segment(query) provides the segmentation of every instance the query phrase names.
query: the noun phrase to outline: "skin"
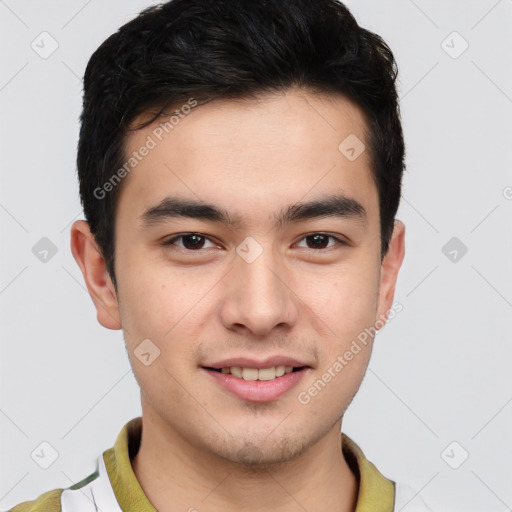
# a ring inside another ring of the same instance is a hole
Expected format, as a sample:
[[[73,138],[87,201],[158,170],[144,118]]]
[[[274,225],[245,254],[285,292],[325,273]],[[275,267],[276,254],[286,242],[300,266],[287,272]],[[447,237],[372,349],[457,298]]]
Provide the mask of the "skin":
[[[337,148],[350,133],[365,141],[366,118],[358,107],[340,95],[319,94],[291,88],[286,93],[260,96],[258,100],[218,100],[198,107],[184,119],[124,178],[115,223],[117,293],[107,272],[104,259],[85,221],[76,221],[71,228],[71,248],[97,310],[98,321],[106,328],[123,330],[131,365],[141,389],[143,429],[140,451],[131,461],[134,472],[148,498],[160,512],[195,509],[202,511],[353,511],[357,502],[358,482],[340,451],[340,439],[343,414],[359,388],[371,355],[373,339],[306,405],[299,402],[298,395],[319,379],[365,328],[375,325],[391,308],[399,269],[404,256],[405,225],[397,220],[386,257],[381,263],[378,194],[371,175],[367,150],[351,162]],[[259,403],[242,400],[219,387],[201,367],[202,363],[241,355],[261,359],[278,353],[304,360],[311,366],[298,386],[276,400]],[[320,218],[274,228],[271,216],[288,205],[327,196],[338,191],[359,201],[368,213],[366,223],[349,218]],[[243,217],[243,223],[233,227],[189,218],[176,218],[144,228],[139,215],[169,195],[213,203]],[[133,352],[146,337],[159,347],[161,355],[146,367]],[[248,235],[257,240],[264,252],[249,264],[235,250]],[[198,233],[206,237],[202,249],[187,249],[183,239],[165,247],[162,242],[183,233]],[[127,136],[127,154],[140,148],[159,122]],[[304,237],[323,232],[347,242],[344,246],[330,238],[320,250]]]

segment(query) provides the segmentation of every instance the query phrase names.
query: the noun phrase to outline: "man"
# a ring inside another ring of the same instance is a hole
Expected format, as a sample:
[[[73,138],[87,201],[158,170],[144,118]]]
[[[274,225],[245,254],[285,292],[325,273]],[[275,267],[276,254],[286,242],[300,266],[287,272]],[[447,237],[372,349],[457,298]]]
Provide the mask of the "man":
[[[380,37],[360,27],[347,9],[336,0],[175,0],[147,9],[106,40],[91,57],[84,76],[84,99],[77,161],[85,219],[72,224],[70,248],[81,270],[102,326],[122,330],[133,371],[141,390],[142,417],[127,422],[112,448],[99,457],[96,471],[68,489],[55,489],[15,507],[14,511],[257,511],[398,511],[419,501],[411,490],[382,475],[353,440],[341,432],[343,415],[360,386],[369,362],[375,333],[393,312],[395,284],[404,255],[405,225],[396,219],[404,161],[404,146],[395,86],[397,71],[392,53]]]

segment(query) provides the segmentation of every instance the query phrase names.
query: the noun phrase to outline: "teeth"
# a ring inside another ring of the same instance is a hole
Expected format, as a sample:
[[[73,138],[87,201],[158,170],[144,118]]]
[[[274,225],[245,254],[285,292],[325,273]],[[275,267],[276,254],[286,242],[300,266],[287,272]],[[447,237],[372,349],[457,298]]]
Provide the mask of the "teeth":
[[[231,367],[230,370],[231,374],[235,376],[235,377],[242,378],[242,369],[238,367]]]
[[[236,367],[224,368],[221,369],[221,373],[230,374],[238,378],[241,378],[247,381],[261,380],[266,381],[275,379],[293,371],[293,366],[288,366],[280,365],[278,366],[262,369]]]
[[[274,367],[266,369],[261,369],[257,372],[258,374],[258,379],[261,380],[272,380],[276,378],[276,369],[277,368]],[[245,374],[245,369],[244,372]]]
[[[258,369],[247,368],[243,368],[242,371],[242,378],[247,381],[253,381],[258,380],[259,373]]]

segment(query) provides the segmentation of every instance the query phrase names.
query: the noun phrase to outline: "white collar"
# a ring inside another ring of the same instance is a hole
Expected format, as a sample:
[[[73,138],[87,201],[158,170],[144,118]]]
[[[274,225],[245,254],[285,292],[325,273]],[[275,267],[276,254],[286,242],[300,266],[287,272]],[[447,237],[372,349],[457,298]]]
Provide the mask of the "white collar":
[[[95,473],[98,475],[91,481],[84,486],[77,489],[65,489],[61,495],[61,500],[62,512],[123,512],[118,503],[113,490],[104,461],[103,456],[98,456]]]

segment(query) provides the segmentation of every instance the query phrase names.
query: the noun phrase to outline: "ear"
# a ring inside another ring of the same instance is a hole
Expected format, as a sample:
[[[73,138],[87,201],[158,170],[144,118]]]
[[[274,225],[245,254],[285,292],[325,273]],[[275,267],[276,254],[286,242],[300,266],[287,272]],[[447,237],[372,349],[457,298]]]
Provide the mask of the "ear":
[[[388,251],[384,257],[381,266],[381,272],[378,301],[377,319],[382,319],[386,322],[393,301],[396,283],[398,275],[405,253],[405,224],[399,220],[395,220],[393,233],[390,242]]]
[[[119,306],[114,286],[106,268],[106,263],[86,221],[80,220],[74,222],[71,228],[71,236],[70,245],[73,256],[81,270],[89,293],[97,310],[97,319],[100,324],[106,328],[114,330],[121,329],[122,325],[119,310]]]

